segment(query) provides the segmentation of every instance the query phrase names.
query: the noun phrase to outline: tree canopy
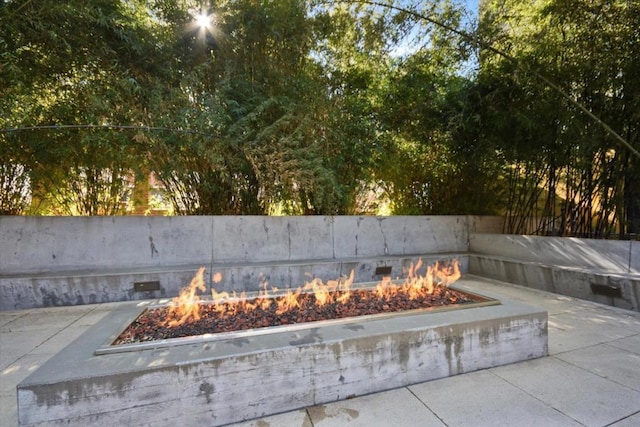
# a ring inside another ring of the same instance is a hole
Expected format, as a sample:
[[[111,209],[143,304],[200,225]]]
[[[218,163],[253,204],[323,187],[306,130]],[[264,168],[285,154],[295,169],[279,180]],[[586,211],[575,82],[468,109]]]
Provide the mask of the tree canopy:
[[[150,178],[162,206],[177,214],[504,214],[507,218],[507,231],[596,236],[637,234],[640,227],[640,74],[640,4],[623,0],[482,0],[479,12],[465,10],[464,3],[455,1],[222,0],[207,2],[192,0],[38,0],[3,0],[0,11],[0,214],[113,215],[148,211]]]

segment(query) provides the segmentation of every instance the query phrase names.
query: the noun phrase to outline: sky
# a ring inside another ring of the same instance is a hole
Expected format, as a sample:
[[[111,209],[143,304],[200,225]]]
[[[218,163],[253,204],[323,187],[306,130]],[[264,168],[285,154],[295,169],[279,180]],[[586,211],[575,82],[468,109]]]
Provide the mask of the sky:
[[[469,15],[463,20],[473,23],[477,20],[478,10],[478,4],[479,0],[453,0],[455,4],[462,6],[465,8]],[[411,42],[412,35],[409,35],[407,39],[399,45],[393,54],[399,56],[403,56],[414,52],[417,46]],[[418,0],[424,4],[428,4],[428,2],[439,1],[437,0]],[[406,0],[408,4],[416,4],[416,0]],[[415,37],[414,33],[413,37]]]
[[[466,0],[466,4],[468,9],[471,9],[476,11],[477,13],[478,5],[478,0]]]
[[[478,12],[478,0],[457,0],[462,4],[463,4],[466,10],[473,13],[474,20],[477,16]]]

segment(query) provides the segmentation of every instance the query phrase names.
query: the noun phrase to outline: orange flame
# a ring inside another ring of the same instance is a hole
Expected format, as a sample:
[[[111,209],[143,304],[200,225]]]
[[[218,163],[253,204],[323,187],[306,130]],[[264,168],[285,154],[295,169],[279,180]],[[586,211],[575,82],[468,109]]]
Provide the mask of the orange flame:
[[[199,290],[202,292],[206,291],[206,286],[204,280],[204,274],[205,268],[201,267],[193,278],[188,287],[182,289],[178,297],[174,298],[168,308],[169,308],[167,319],[163,324],[171,328],[184,324],[189,321],[196,321],[200,319],[200,297],[195,293]],[[217,283],[223,278],[220,273],[216,273],[211,280]]]
[[[345,304],[349,300],[354,279],[353,269],[348,278],[341,280],[330,280],[325,284],[317,277],[294,291],[288,290],[283,294],[276,295],[278,288],[272,288],[274,296],[269,295],[266,283],[256,299],[247,299],[245,291],[238,296],[234,293],[211,291],[211,296],[214,309],[226,315],[232,315],[237,312],[253,310],[259,307],[266,311],[274,303],[276,315],[281,315],[301,306],[301,301],[313,294],[317,306],[333,303]],[[401,285],[393,283],[390,277],[384,277],[371,294],[382,299],[387,299],[402,293],[412,300],[433,294],[436,286],[448,287],[461,277],[457,259],[446,265],[437,262],[432,266],[428,266],[424,275],[417,274],[423,264],[420,258],[415,265],[411,263],[406,272],[406,277]],[[172,299],[164,326],[175,327],[190,321],[196,321],[200,319],[201,300],[196,293],[199,289],[203,293],[206,289],[203,277],[205,268],[201,267],[188,286],[181,291],[179,296]],[[219,272],[212,276],[213,283],[221,282],[222,276]]]

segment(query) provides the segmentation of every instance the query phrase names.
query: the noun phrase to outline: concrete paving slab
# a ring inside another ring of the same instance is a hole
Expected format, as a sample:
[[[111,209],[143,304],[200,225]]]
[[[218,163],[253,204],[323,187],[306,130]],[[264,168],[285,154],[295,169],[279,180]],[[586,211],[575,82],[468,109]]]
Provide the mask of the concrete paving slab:
[[[109,313],[115,309],[119,303],[108,303],[92,306],[94,307],[91,311],[84,314],[80,317],[74,322],[74,326],[91,326],[97,323],[105,317]]]
[[[409,386],[410,390],[448,426],[462,426],[466,425],[483,426],[580,426],[578,422],[528,394],[500,377],[493,374],[491,369],[460,376]]]
[[[587,348],[563,353],[556,356],[560,359],[579,367],[587,370],[597,375],[628,387],[636,391],[640,391],[640,354],[632,353],[606,344],[602,344]]]
[[[15,396],[16,392],[16,385],[32,373],[51,357],[51,355],[45,355],[41,354],[37,355],[31,354],[26,354],[7,367],[0,371],[0,393],[9,393]]]
[[[36,331],[4,332],[0,332],[0,370],[3,370],[14,363],[24,355],[32,352],[41,344],[50,338],[57,331],[45,330],[34,330]]]
[[[17,311],[0,311],[0,328],[6,324],[14,321],[18,318],[27,314],[27,312]]]
[[[302,410],[293,411],[281,414],[271,416],[256,420],[254,420],[238,423],[228,425],[228,427],[294,427],[292,426],[301,427],[315,427],[309,418],[306,410],[302,409]]]
[[[512,365],[494,368],[492,372],[523,391],[564,414],[587,426],[604,426],[622,419],[637,412],[640,408],[640,392],[633,390],[554,357],[549,357]]]
[[[19,316],[12,321],[5,324],[0,327],[0,332],[30,331],[41,330],[61,329],[77,321],[79,317],[92,311],[93,306],[85,305],[86,306],[63,307],[59,307],[44,309],[44,311],[30,310],[23,316]]]
[[[600,304],[596,304],[592,309],[602,313],[603,319],[615,320],[615,323],[620,325],[627,329],[638,331],[640,331],[640,312]]]
[[[75,325],[75,324],[60,330],[32,350],[31,354],[39,355],[40,354],[53,355],[61,351],[73,341],[82,335],[87,329],[88,325]]]
[[[549,334],[549,354],[551,355],[604,343],[636,334],[640,327],[635,327],[629,323],[614,321],[619,319],[609,313],[596,310],[584,310],[575,312],[568,312],[550,315],[548,324],[549,330],[554,332]]]
[[[311,407],[307,409],[314,427],[341,427],[346,425],[356,427],[389,427],[389,420],[393,420],[394,425],[406,427],[438,427],[446,425],[440,420],[418,399],[406,388],[401,388],[382,393],[378,393],[338,402]]]
[[[608,427],[636,427],[640,426],[640,412],[637,413],[611,425]]]
[[[600,324],[607,322],[612,323],[614,322],[621,327],[630,331],[635,332],[640,331],[640,312],[635,312],[630,310],[618,308],[600,304],[598,304],[592,308],[593,311],[598,313],[597,320]]]
[[[640,334],[629,337],[626,337],[621,339],[610,342],[607,344],[636,354],[640,354]]]

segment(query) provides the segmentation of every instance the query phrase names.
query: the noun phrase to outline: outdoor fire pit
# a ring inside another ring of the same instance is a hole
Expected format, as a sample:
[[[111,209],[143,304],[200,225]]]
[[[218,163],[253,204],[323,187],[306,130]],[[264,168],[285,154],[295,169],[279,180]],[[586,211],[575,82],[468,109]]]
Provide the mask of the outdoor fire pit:
[[[190,284],[169,304],[163,304],[145,308],[138,317],[125,328],[113,342],[97,350],[97,354],[173,345],[188,342],[185,338],[194,338],[198,341],[228,338],[228,333],[249,330],[254,334],[265,334],[277,331],[276,326],[288,326],[289,330],[308,328],[308,322],[335,322],[346,323],[378,317],[382,315],[413,314],[431,310],[466,308],[500,303],[487,298],[448,287],[461,276],[457,260],[428,267],[424,275],[418,274],[423,264],[420,259],[416,265],[410,264],[404,281],[392,281],[389,276],[379,283],[353,285],[354,272],[344,280],[324,283],[317,278],[294,291],[279,291],[276,287],[269,292],[265,283],[263,291],[252,298],[244,293],[239,296],[225,292],[219,293],[212,289],[212,299],[202,300],[197,291],[205,291],[204,268],[200,269]],[[213,281],[218,283],[220,276],[216,274]]]
[[[398,282],[388,279],[378,284],[351,284],[350,278],[324,283],[315,280],[298,290],[263,291],[254,297],[213,292],[210,298],[197,296],[206,290],[202,270],[180,296],[164,305],[157,301],[124,304],[18,385],[19,425],[64,422],[72,425],[163,424],[172,423],[218,425],[244,420],[546,355],[547,351],[547,313],[513,301],[500,301],[473,291],[483,279],[463,278],[450,286],[460,275],[456,264],[447,264],[443,270],[428,267],[426,275],[418,276],[419,262],[408,271],[408,280]],[[249,305],[254,308],[234,320],[227,315]]]

